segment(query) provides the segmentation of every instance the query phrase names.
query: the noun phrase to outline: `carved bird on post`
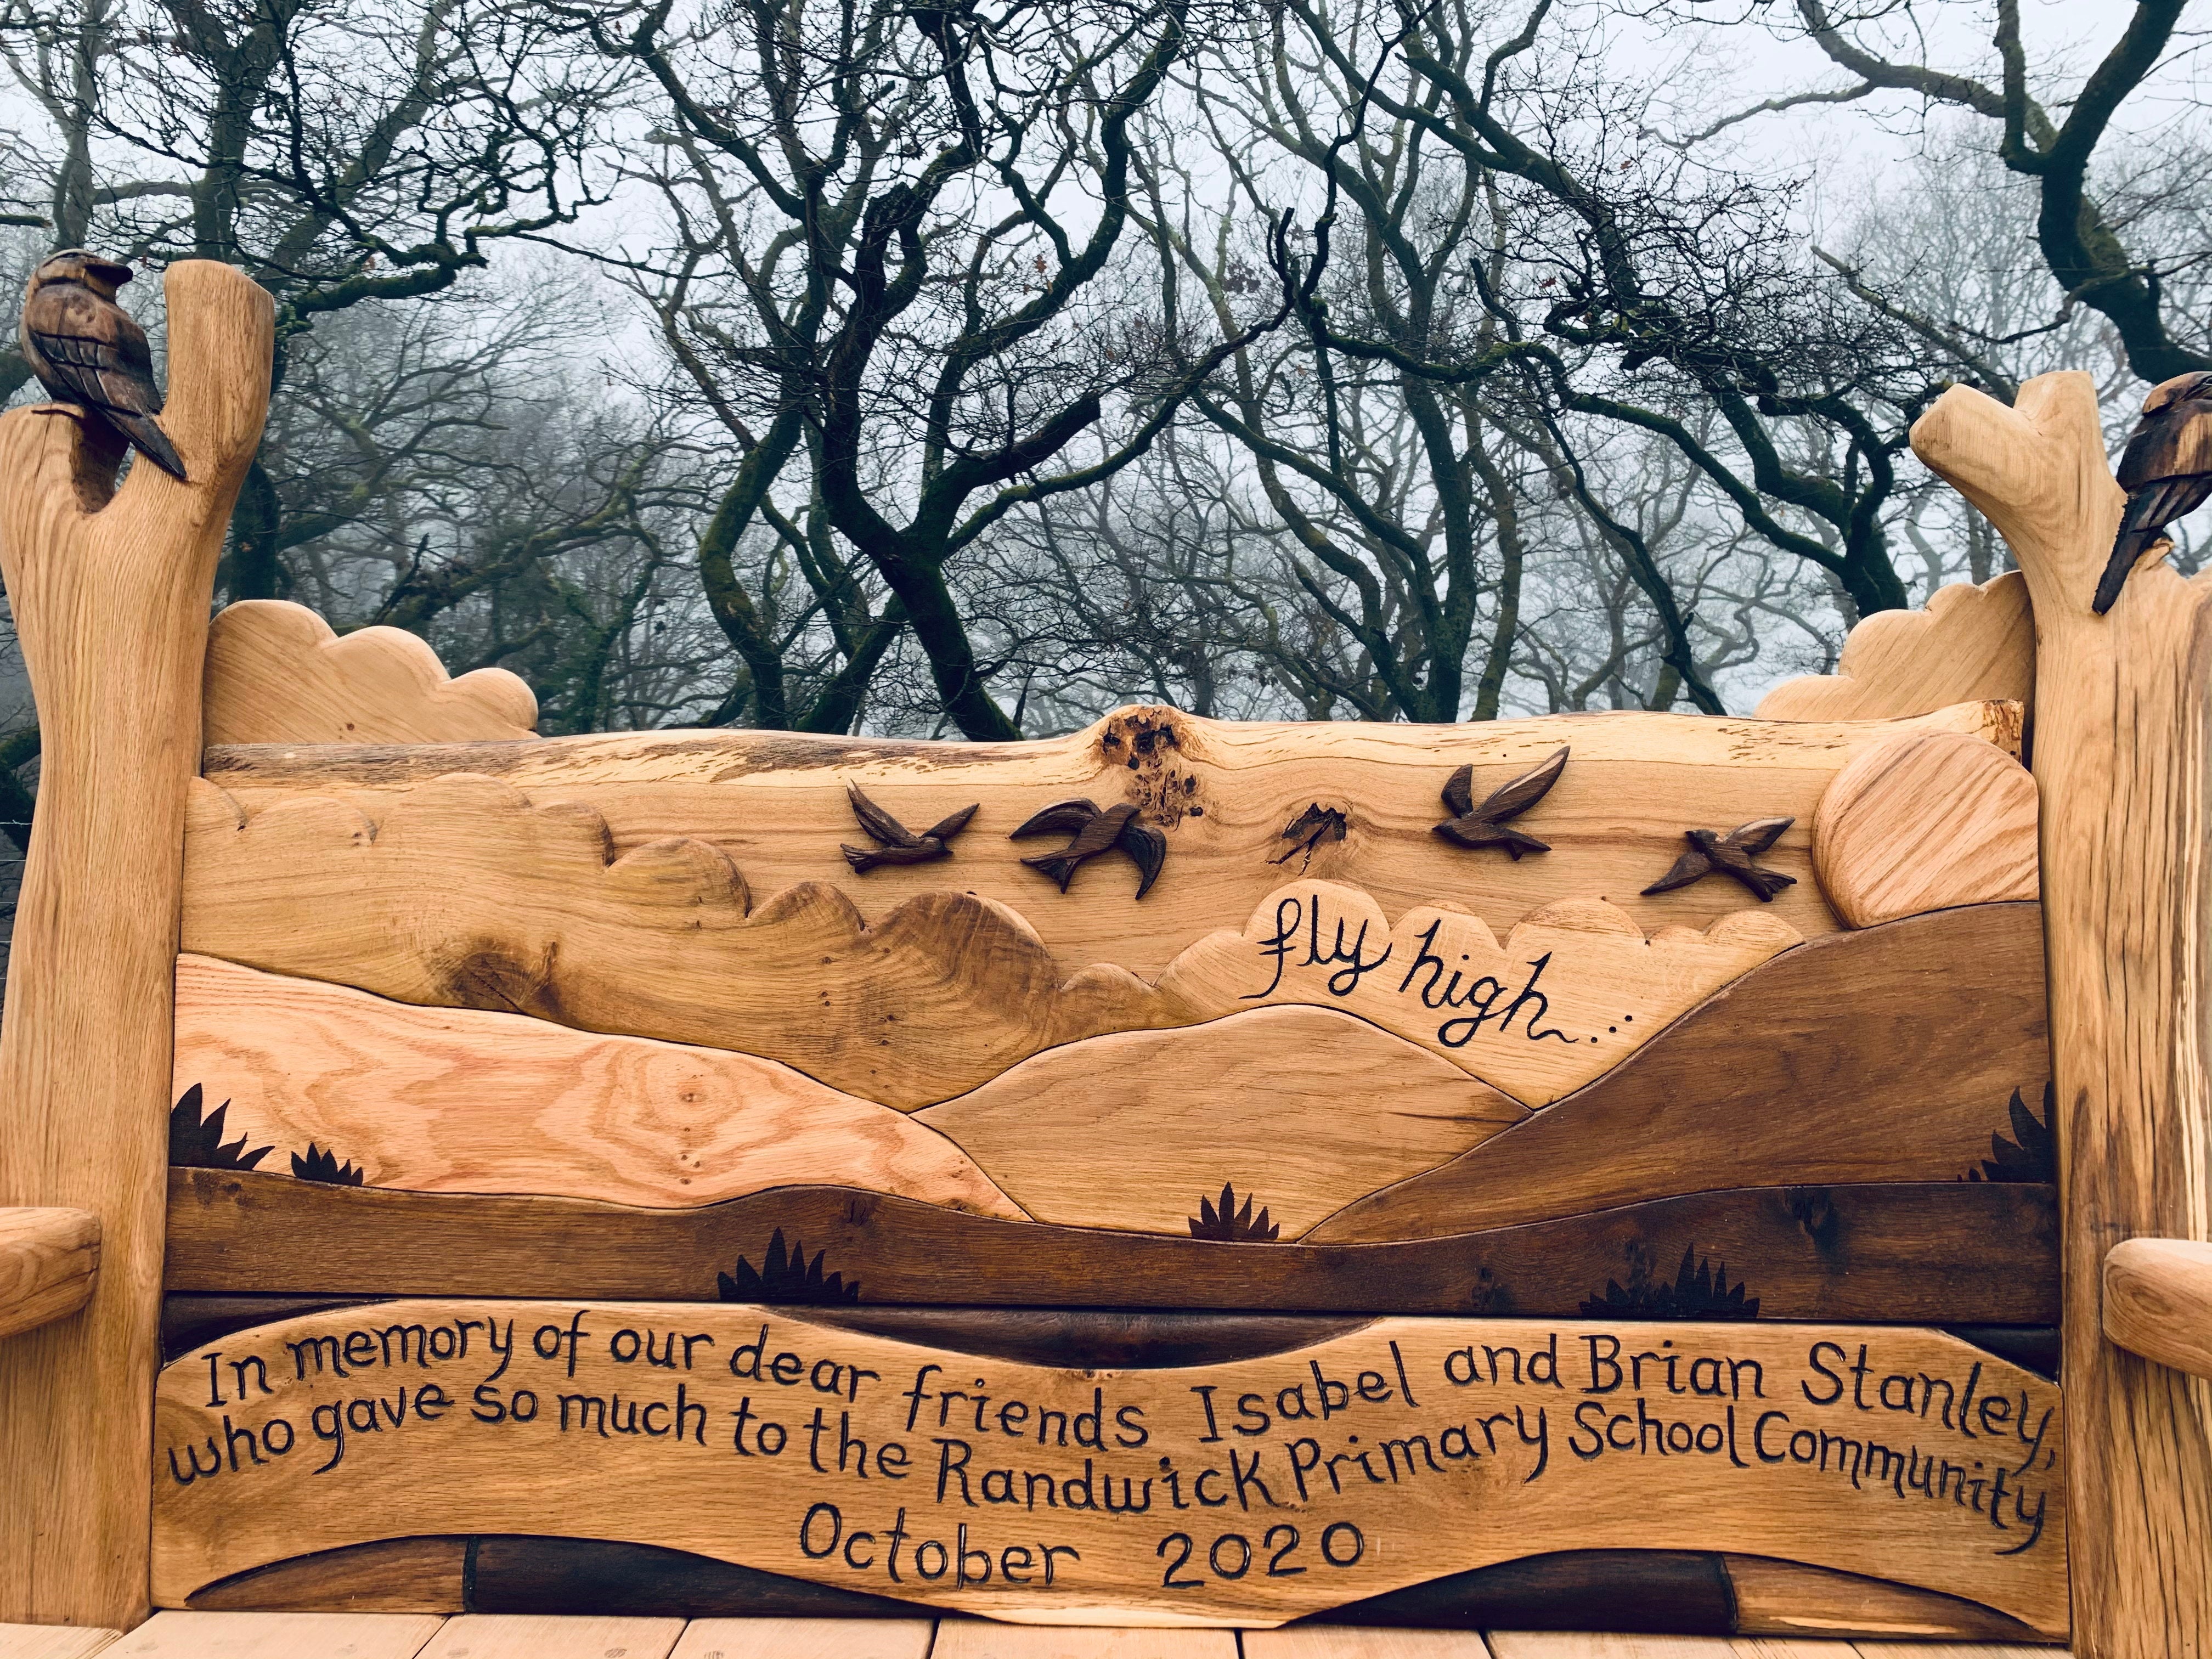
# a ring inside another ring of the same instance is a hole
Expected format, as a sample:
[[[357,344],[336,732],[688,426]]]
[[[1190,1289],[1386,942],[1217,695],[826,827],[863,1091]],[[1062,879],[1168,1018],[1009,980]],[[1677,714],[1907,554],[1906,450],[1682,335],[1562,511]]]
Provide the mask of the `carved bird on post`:
[[[1010,834],[1012,840],[1048,833],[1071,833],[1074,838],[1059,853],[1023,859],[1022,862],[1054,880],[1064,893],[1077,866],[1090,859],[1115,848],[1126,854],[1136,866],[1141,877],[1135,896],[1140,900],[1155,881],[1164,862],[1166,838],[1161,830],[1137,821],[1137,806],[1124,802],[1102,811],[1089,799],[1078,798],[1047,805]]]
[[[186,477],[182,459],[154,418],[163,409],[163,396],[154,380],[150,353],[144,331],[116,301],[116,289],[133,278],[131,267],[73,248],[52,254],[35,268],[27,285],[18,340],[26,362],[55,402],[74,405],[112,429],[180,482]]]
[[[857,786],[848,781],[847,786],[854,815],[865,832],[879,845],[875,848],[865,849],[842,843],[840,849],[856,873],[862,873],[879,865],[913,865],[950,856],[949,842],[964,829],[980,807],[977,802],[951,815],[918,836],[908,830],[899,820],[869,799]]]
[[[2212,373],[2198,371],[2175,377],[2155,386],[2146,399],[2142,416],[2124,450],[2118,469],[2118,482],[2128,494],[2122,522],[2092,604],[2097,615],[2108,613],[2140,557],[2163,535],[2167,526],[2195,511],[2212,497]]]
[[[1463,765],[1452,774],[1442,791],[1443,800],[1454,817],[1433,827],[1433,833],[1468,848],[1503,847],[1516,862],[1525,853],[1547,853],[1550,845],[1509,825],[1506,821],[1528,810],[1544,797],[1559,779],[1571,751],[1563,746],[1539,766],[1494,790],[1476,807],[1472,799],[1473,765]]]
[[[1648,896],[1683,888],[1716,872],[1729,876],[1756,894],[1764,902],[1771,902],[1784,888],[1795,884],[1796,878],[1756,865],[1753,860],[1766,852],[1795,820],[1791,817],[1752,821],[1723,835],[1708,830],[1692,829],[1684,832],[1690,847],[1662,878],[1641,891]]]

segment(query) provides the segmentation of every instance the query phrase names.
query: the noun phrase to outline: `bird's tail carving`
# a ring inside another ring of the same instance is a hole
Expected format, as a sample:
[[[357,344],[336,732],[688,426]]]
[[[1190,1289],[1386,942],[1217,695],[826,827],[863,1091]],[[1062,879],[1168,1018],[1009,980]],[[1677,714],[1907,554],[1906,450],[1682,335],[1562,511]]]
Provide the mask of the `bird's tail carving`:
[[[132,443],[152,461],[180,482],[187,481],[184,465],[173,445],[152,416],[109,406],[101,408],[100,414],[127,434]]]
[[[1064,852],[1026,858],[1020,860],[1024,865],[1038,870],[1054,881],[1061,891],[1066,892],[1074,871],[1083,860],[1082,856]]]

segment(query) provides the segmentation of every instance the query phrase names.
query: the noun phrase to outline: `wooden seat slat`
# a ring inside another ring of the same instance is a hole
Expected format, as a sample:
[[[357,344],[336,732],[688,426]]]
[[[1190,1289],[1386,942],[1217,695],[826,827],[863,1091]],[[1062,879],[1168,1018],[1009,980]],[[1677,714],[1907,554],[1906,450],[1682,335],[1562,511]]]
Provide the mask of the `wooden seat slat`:
[[[666,1659],[684,1630],[684,1620],[675,1618],[491,1614],[463,1614],[449,1619],[422,1650],[419,1659]]]
[[[251,1613],[162,1611],[106,1650],[118,1659],[416,1659],[447,1620],[436,1614],[325,1613],[269,1614]]]
[[[689,1624],[669,1659],[927,1659],[936,1626],[932,1620],[853,1620],[764,1617],[697,1620]]]

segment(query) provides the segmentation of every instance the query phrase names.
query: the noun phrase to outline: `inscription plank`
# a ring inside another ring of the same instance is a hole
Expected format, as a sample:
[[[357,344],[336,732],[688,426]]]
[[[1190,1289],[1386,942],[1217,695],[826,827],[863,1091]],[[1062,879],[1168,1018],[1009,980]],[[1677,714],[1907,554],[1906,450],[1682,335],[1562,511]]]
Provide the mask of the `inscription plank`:
[[[1294,1347],[1187,1368],[1076,1371],[961,1352],[745,1306],[422,1301],[330,1310],[231,1334],[165,1367],[158,1395],[155,1484],[155,1599],[173,1605],[210,1581],[290,1555],[408,1534],[562,1530],[586,1513],[594,1531],[846,1589],[1027,1623],[1102,1618],[1202,1626],[1267,1625],[1547,1549],[1607,1547],[1705,1549],[1774,1556],[1970,1596],[2047,1632],[2063,1630],[2065,1579],[2057,1388],[1942,1334],[1905,1328],[1384,1319]]]

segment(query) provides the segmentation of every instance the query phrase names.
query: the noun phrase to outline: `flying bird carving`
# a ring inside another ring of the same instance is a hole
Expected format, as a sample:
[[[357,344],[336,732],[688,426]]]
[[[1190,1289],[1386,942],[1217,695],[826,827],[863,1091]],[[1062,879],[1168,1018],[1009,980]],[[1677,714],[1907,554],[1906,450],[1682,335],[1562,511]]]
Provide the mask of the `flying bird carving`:
[[[1164,862],[1167,839],[1161,830],[1137,821],[1138,807],[1125,802],[1101,811],[1091,799],[1079,798],[1048,805],[1010,834],[1011,840],[1054,832],[1070,834],[1073,839],[1058,853],[1023,859],[1024,865],[1040,871],[1066,891],[1073,874],[1083,861],[1117,848],[1137,866],[1140,878],[1135,897],[1141,899],[1156,880]]]
[[[2118,533],[2093,599],[2093,611],[2102,616],[2114,605],[2136,562],[2165,532],[2166,526],[2197,510],[2212,495],[2212,373],[2198,371],[2177,376],[2155,386],[2145,400],[2142,414],[2122,455],[2116,476],[2128,496]]]
[[[143,331],[116,301],[116,289],[133,278],[131,268],[76,248],[52,254],[36,267],[27,283],[18,338],[24,359],[55,402],[74,405],[112,429],[166,471],[182,481],[186,476],[181,458],[154,418],[163,408],[163,396],[154,380],[149,348]]]
[[[1716,872],[1729,876],[1768,902],[1797,878],[1759,866],[1753,860],[1765,853],[1794,822],[1793,817],[1752,821],[1723,835],[1699,828],[1684,832],[1690,847],[1662,878],[1642,890],[1646,896],[1684,888]]]
[[[865,849],[842,843],[840,849],[856,873],[863,873],[880,865],[910,865],[927,862],[950,856],[949,842],[965,829],[981,805],[975,803],[951,815],[918,836],[907,830],[900,821],[871,800],[855,784],[846,782],[852,809],[860,826],[878,846]]]
[[[1433,832],[1465,848],[1503,847],[1516,862],[1523,854],[1551,851],[1549,844],[1510,825],[1507,821],[1528,811],[1547,793],[1559,777],[1571,751],[1563,746],[1539,766],[1492,791],[1478,807],[1472,799],[1473,766],[1464,764],[1453,773],[1442,791],[1442,799],[1454,817],[1434,826]]]

